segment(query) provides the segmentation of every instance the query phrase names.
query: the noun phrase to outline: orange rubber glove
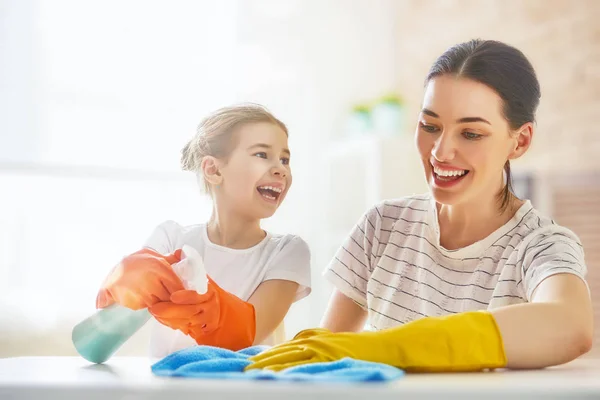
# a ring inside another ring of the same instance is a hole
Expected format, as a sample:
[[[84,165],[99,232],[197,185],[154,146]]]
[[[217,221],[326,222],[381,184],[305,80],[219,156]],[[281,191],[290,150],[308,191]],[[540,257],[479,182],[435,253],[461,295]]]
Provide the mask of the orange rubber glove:
[[[97,295],[96,302],[96,308],[105,308],[116,302],[123,306],[135,310],[145,308],[160,301],[167,301],[172,293],[184,289],[183,284],[170,265],[180,261],[181,250],[165,256],[150,249],[145,248],[123,258],[110,272],[103,283]]]
[[[198,344],[207,345],[229,349],[235,351],[249,347],[253,344],[256,332],[255,307],[221,288],[208,276],[208,291],[204,294],[199,294],[192,290],[183,290],[173,293],[170,297],[170,301],[160,302],[149,307],[150,313],[161,323],[192,337]]]

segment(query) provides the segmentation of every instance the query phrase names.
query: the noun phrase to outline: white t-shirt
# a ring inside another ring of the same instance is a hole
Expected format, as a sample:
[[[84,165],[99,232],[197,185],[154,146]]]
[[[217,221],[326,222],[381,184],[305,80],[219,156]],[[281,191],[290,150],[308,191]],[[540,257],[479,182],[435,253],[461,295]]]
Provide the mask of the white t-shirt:
[[[440,245],[440,234],[435,201],[427,194],[381,202],[364,214],[323,274],[339,290],[367,310],[370,329],[377,330],[388,328],[427,316],[439,316],[473,310],[491,309],[512,304],[529,302],[533,291],[542,280],[554,274],[569,273],[584,279],[587,272],[581,242],[574,233],[538,213],[527,200],[511,220],[484,239],[466,247],[455,250],[447,250]]]
[[[205,268],[208,275],[223,289],[245,301],[249,299],[259,285],[264,281],[279,279],[297,282],[299,286],[294,301],[297,301],[307,296],[311,290],[310,250],[307,244],[300,237],[293,235],[277,235],[268,233],[260,243],[248,249],[232,249],[211,243],[207,235],[206,224],[193,225],[184,227],[173,221],[166,221],[158,226],[144,245],[162,254],[171,253],[186,244],[195,248],[203,258]],[[150,357],[161,358],[175,351],[196,345],[195,340],[179,331],[163,325],[152,319],[150,343]],[[272,345],[270,336],[262,343]]]

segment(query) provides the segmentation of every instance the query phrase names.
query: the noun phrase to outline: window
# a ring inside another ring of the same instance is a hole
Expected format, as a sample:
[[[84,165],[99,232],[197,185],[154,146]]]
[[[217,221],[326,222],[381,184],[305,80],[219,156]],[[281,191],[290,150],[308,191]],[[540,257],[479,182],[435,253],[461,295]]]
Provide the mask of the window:
[[[56,325],[79,320],[93,311],[96,290],[106,273],[122,256],[138,249],[156,225],[166,219],[189,223],[208,218],[210,202],[201,196],[192,174],[179,172],[180,150],[193,134],[200,119],[208,111],[235,100],[236,93],[231,78],[236,45],[235,2],[231,0],[215,2],[184,1],[172,3],[139,1],[96,3],[63,0],[50,2],[16,1],[3,4],[0,37],[0,220],[0,327],[0,339],[4,334],[54,329]]]

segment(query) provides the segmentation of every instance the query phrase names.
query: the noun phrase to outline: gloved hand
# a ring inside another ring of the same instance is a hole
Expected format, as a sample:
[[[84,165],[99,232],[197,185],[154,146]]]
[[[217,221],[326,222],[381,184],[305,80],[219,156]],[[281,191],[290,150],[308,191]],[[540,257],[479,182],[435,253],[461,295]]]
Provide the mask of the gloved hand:
[[[274,347],[251,358],[252,364],[245,369],[264,369],[276,371],[303,364],[332,361],[346,357],[396,366],[408,372],[431,372],[476,371],[487,369],[506,367],[506,358],[501,337],[494,318],[490,312],[475,311],[440,317],[423,318],[400,326],[375,332],[347,333],[322,333],[322,330],[306,330],[301,332],[291,341]]]
[[[182,290],[171,294],[170,300],[157,303],[149,307],[149,311],[159,322],[174,329],[179,330],[195,339],[198,344],[207,345],[229,349],[235,351],[251,346],[254,342],[256,330],[255,310],[253,305],[240,299],[220,287],[208,276],[208,291],[204,294],[199,294],[192,290]]]
[[[172,264],[180,261],[181,250],[165,256],[150,249],[145,248],[123,258],[110,272],[103,283],[97,295],[96,302],[96,308],[104,308],[116,302],[123,306],[135,310],[145,308],[159,301],[168,300],[173,292],[184,289],[183,284],[172,268]]]

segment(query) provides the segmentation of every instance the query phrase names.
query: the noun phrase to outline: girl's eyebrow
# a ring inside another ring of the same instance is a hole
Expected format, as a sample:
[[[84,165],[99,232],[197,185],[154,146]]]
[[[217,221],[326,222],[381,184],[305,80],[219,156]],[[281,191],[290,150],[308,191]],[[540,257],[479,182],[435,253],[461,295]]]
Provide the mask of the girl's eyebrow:
[[[262,143],[258,143],[249,147],[248,150],[255,149],[253,148],[257,148],[268,149],[266,150],[272,149],[272,146],[267,144]],[[285,148],[281,150],[283,151],[281,152],[285,153],[289,156],[291,156],[289,149]]]

